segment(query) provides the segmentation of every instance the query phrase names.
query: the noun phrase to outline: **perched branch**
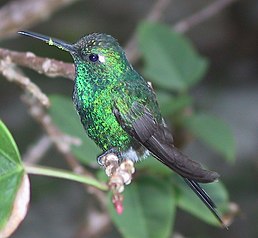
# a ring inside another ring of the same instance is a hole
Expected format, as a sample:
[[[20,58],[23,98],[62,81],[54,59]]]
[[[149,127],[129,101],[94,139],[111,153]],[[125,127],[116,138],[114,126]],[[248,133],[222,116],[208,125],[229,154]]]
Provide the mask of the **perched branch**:
[[[120,164],[120,161],[116,154],[111,153],[102,157],[100,163],[102,164],[109,179],[108,185],[113,194],[112,198],[112,202],[118,214],[122,214],[123,210],[123,195],[121,194],[124,190],[124,185],[126,185],[130,184],[132,179],[132,175],[135,171],[134,164],[131,160],[123,160]]]
[[[6,4],[0,9],[0,38],[7,37],[17,32],[21,27],[26,28],[34,25],[39,22],[44,20],[51,16],[53,13],[63,7],[76,1],[77,0],[36,0],[38,1],[32,0],[18,0],[14,1],[10,1]]]
[[[222,11],[225,8],[237,0],[216,0],[215,2],[209,5],[205,8],[194,14],[180,21],[173,26],[173,29],[176,31],[183,33],[187,31],[193,27],[201,23]]]
[[[12,62],[18,65],[26,67],[32,69],[41,74],[45,74],[47,76],[52,77],[56,77],[60,76],[73,80],[75,76],[74,66],[73,64],[65,63],[64,62],[52,59],[39,57],[30,52],[25,53],[23,52],[18,52],[0,48],[0,58],[5,59],[5,58],[9,58]]]

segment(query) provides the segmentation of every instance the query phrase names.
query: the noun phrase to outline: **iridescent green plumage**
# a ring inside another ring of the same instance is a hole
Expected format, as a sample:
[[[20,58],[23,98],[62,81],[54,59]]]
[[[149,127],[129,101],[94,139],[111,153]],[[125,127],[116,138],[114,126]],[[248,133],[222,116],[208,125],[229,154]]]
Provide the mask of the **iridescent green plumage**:
[[[50,38],[39,34],[28,32],[19,32],[22,34],[42,40],[52,45],[58,46],[70,53],[74,59],[76,71],[76,76],[74,84],[73,101],[81,119],[81,121],[87,133],[106,154],[111,150],[121,159],[127,158],[136,161],[150,153],[161,162],[182,176],[190,187],[206,205],[222,224],[223,223],[220,217],[216,212],[215,205],[205,191],[199,186],[198,182],[208,183],[216,180],[219,176],[217,173],[203,169],[200,165],[183,154],[173,145],[173,138],[162,117],[157,103],[154,91],[151,87],[133,68],[127,60],[124,52],[115,39],[109,35],[96,33],[85,36],[74,44],[69,44],[54,38]]]
[[[122,128],[120,124],[117,121],[112,111],[114,103],[118,106],[123,113],[128,113],[133,101],[138,101],[144,104],[148,104],[157,111],[157,106],[152,99],[154,95],[151,90],[148,89],[146,83],[139,75],[128,66],[119,74],[111,72],[105,76],[105,80],[101,76],[102,72],[95,72],[86,79],[83,77],[85,65],[78,65],[76,68],[77,75],[75,82],[73,100],[79,114],[80,114],[82,123],[87,131],[89,136],[104,150],[108,150],[114,146],[120,150],[124,150],[130,146],[132,139]],[[123,67],[122,62],[115,68]],[[106,69],[103,69],[104,73],[108,73]],[[133,90],[137,87],[140,90]],[[100,80],[96,80],[97,76]],[[132,93],[128,94],[131,90]]]
[[[153,91],[143,78],[136,72],[128,62],[125,56],[124,52],[115,39],[108,35],[102,34],[94,34],[84,37],[75,43],[74,47],[80,49],[84,46],[80,55],[74,55],[76,70],[76,75],[74,87],[73,98],[74,103],[81,118],[82,123],[90,138],[94,140],[98,146],[105,151],[115,147],[120,151],[126,151],[131,145],[133,140],[131,136],[123,130],[121,126],[117,121],[112,111],[114,103],[118,106],[123,113],[128,113],[134,101],[136,101],[149,106],[156,115],[157,119],[161,122],[161,116],[155,98]],[[104,62],[92,62],[87,58],[91,54],[97,54]]]

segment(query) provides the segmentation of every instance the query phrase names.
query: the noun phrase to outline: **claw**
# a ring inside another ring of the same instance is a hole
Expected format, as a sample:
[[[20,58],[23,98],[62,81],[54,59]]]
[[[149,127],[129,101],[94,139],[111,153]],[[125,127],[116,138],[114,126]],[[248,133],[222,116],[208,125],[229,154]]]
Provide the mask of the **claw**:
[[[118,158],[120,154],[119,153],[116,148],[112,148],[106,151],[102,154],[97,157],[97,162],[99,165],[103,167],[104,166],[106,166],[105,159],[107,156],[107,155],[112,154],[116,155]]]

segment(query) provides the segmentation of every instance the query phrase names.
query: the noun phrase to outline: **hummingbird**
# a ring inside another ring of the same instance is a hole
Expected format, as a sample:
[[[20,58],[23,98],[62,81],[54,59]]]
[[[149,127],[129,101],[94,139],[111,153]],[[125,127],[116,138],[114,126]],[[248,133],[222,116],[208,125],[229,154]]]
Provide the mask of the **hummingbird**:
[[[120,160],[129,159],[136,162],[151,155],[165,165],[181,176],[187,184],[203,202],[222,225],[226,227],[216,208],[215,204],[210,197],[198,183],[210,183],[219,179],[219,173],[204,169],[200,164],[192,160],[173,145],[173,137],[161,114],[155,93],[152,87],[132,66],[127,59],[124,51],[116,39],[107,34],[101,33],[94,33],[84,36],[75,43],[71,44],[61,40],[36,33],[27,31],[19,31],[20,34],[38,39],[55,46],[70,53],[74,61],[75,69],[75,76],[72,99],[75,107],[80,117],[81,122],[88,136],[102,149],[103,153],[97,158],[100,163],[103,157],[110,153],[114,153]]]

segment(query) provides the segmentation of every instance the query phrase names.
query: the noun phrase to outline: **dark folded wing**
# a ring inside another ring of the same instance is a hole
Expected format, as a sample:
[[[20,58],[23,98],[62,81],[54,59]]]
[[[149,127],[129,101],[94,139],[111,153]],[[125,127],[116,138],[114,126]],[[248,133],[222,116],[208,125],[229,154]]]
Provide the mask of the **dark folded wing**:
[[[170,168],[185,178],[193,180],[197,182],[205,183],[212,182],[220,176],[215,172],[203,169],[200,164],[190,159],[185,155],[178,150],[172,143],[172,136],[168,129],[164,125],[157,122],[151,112],[143,105],[137,102],[135,102],[130,110],[126,115],[122,114],[116,106],[115,106],[113,111],[118,121],[125,131],[150,151],[157,159]]]

